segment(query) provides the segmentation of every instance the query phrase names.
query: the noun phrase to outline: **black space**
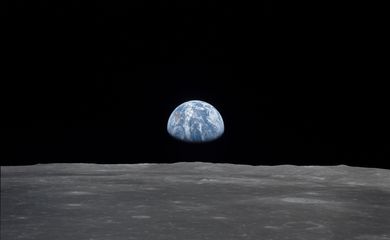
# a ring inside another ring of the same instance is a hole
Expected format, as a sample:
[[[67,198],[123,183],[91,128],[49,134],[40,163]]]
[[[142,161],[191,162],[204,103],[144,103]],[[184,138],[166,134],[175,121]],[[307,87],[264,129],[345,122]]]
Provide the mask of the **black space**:
[[[386,64],[378,59],[387,55],[383,52],[384,30],[369,16],[365,6],[322,5],[318,3],[307,5],[277,4],[269,0],[246,2],[220,1],[164,1],[158,2],[134,1],[65,1],[18,1],[2,2],[1,12],[6,26],[2,33],[5,65],[2,80],[2,119],[6,120],[1,129],[3,139],[1,165],[14,165],[61,162],[123,163],[197,161],[261,165],[292,164],[303,165],[334,165],[341,164],[370,167],[386,167],[389,150],[388,90],[384,86],[389,77],[380,73]],[[219,140],[206,144],[191,144],[179,142],[170,137],[165,129],[170,112],[182,102],[193,99],[205,100],[215,106],[224,118],[225,134]]]

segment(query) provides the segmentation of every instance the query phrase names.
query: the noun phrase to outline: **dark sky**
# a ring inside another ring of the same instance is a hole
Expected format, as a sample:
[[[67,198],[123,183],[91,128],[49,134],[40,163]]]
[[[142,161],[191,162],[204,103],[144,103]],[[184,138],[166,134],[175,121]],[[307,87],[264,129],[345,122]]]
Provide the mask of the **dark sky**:
[[[290,164],[307,165],[327,165],[344,164],[356,166],[385,167],[389,146],[388,90],[375,80],[384,80],[379,70],[384,66],[374,55],[380,51],[381,34],[367,21],[356,16],[344,17],[341,6],[283,6],[265,0],[258,5],[224,1],[163,1],[156,3],[137,1],[91,1],[86,5],[80,1],[68,1],[62,4],[56,1],[39,1],[33,4],[28,1],[15,1],[3,4],[2,13],[6,20],[6,78],[2,103],[3,115],[2,133],[5,143],[1,165],[68,162],[124,163],[195,161],[220,162],[259,165]],[[172,139],[166,131],[167,120],[172,110],[181,103],[193,99],[206,100],[219,110],[225,121],[225,133],[221,139],[207,144],[186,144]]]

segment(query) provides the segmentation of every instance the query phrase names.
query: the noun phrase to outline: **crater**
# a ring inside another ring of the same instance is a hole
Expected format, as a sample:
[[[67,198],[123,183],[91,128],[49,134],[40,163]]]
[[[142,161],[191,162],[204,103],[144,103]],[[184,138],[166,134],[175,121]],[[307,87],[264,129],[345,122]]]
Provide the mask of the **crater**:
[[[132,217],[132,218],[137,219],[149,219],[152,217],[145,215],[135,215],[133,216]]]
[[[65,192],[64,194],[69,195],[91,195],[94,193],[83,191],[67,191],[69,192]]]
[[[281,199],[281,201],[292,203],[298,203],[315,204],[321,204],[328,203],[330,202],[318,199],[304,198],[289,197]]]

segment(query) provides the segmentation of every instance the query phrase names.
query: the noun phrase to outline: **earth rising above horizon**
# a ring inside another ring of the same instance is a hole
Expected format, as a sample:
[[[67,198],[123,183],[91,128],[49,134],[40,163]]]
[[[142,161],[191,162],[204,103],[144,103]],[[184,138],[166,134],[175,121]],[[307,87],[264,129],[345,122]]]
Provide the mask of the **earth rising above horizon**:
[[[175,138],[187,142],[209,142],[218,139],[224,132],[224,123],[219,111],[210,104],[206,102],[198,100],[192,100],[183,103],[176,108],[171,114],[168,120],[167,126],[167,130],[170,135]]]

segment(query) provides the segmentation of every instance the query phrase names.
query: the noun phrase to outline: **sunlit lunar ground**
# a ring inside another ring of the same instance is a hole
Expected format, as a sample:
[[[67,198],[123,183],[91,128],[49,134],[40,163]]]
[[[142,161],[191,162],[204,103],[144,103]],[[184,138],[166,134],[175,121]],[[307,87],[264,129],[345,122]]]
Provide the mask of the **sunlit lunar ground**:
[[[196,240],[208,239],[215,240],[250,239],[263,240],[303,239],[318,240],[330,239],[351,240],[390,240],[390,171],[382,169],[335,166],[326,167],[314,166],[251,166],[227,164],[196,163],[156,164],[102,165],[92,164],[55,164],[24,166],[1,167],[1,240],[29,239],[50,240],[123,240],[136,239],[145,240],[152,239],[171,240],[175,239]]]

